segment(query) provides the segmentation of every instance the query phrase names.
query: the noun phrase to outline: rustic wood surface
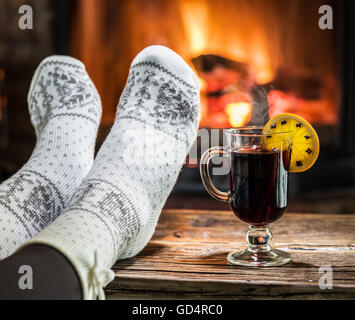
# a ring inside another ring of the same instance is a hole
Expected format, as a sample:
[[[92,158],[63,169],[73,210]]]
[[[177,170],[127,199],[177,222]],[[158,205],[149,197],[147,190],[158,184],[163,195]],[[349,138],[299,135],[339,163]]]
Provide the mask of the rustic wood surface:
[[[325,299],[330,298],[355,299],[355,215],[301,214],[288,213],[277,222],[270,226],[274,236],[273,246],[291,253],[294,261],[284,266],[258,269],[232,266],[227,263],[226,256],[230,251],[246,247],[245,237],[248,227],[228,211],[168,210],[162,213],[154,236],[144,250],[136,257],[117,262],[113,269],[116,273],[116,278],[106,289],[107,299],[268,299],[272,298],[285,299]],[[333,289],[320,290],[318,282],[323,274],[319,273],[319,266],[330,265],[333,271]]]

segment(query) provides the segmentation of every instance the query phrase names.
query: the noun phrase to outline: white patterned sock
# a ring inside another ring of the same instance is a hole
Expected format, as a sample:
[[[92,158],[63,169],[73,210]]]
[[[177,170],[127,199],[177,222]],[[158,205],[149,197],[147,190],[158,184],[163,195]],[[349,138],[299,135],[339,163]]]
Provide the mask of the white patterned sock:
[[[169,49],[161,46],[151,46],[142,51],[133,61],[126,87],[121,97],[114,126],[96,158],[92,169],[64,213],[43,232],[26,244],[37,243],[46,244],[55,248],[64,254],[71,262],[75,268],[81,281],[84,300],[103,296],[103,287],[113,279],[113,272],[109,270],[116,260],[133,256],[143,249],[151,237],[164,204],[176,181],[178,174],[197,133],[199,101],[199,94],[197,77],[181,57]]]
[[[41,231],[57,217],[69,202],[91,168],[93,161],[95,140],[101,115],[101,102],[96,90],[85,70],[84,65],[78,60],[64,56],[52,56],[43,60],[37,69],[32,80],[28,96],[28,103],[31,120],[36,132],[37,142],[33,152],[27,163],[14,175],[0,185],[0,260],[6,257],[21,244]]]

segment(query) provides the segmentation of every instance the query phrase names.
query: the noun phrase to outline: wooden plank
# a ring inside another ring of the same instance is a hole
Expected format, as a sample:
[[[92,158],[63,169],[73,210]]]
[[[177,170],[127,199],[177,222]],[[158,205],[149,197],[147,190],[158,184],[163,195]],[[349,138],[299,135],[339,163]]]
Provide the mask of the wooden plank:
[[[228,265],[226,255],[233,250],[243,249],[246,245],[245,238],[248,226],[239,220],[230,212],[226,211],[168,210],[162,213],[155,234],[145,249],[136,257],[118,262],[114,267],[116,278],[106,289],[107,298],[112,299],[231,299],[279,298],[286,299],[309,298],[317,299],[332,298],[355,299],[355,215],[307,214],[288,214],[270,227],[274,235],[273,246],[292,253],[293,261],[285,266],[268,268],[247,268]],[[330,265],[333,272],[333,289],[321,290],[318,285],[320,277],[319,266]]]

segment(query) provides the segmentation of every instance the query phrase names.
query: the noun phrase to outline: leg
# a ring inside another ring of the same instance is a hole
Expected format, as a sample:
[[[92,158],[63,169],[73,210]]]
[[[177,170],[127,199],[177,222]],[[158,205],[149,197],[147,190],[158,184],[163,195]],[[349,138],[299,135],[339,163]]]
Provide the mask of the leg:
[[[37,69],[32,80],[28,96],[28,103],[31,120],[36,132],[37,142],[34,150],[28,162],[12,177],[0,185],[0,260],[5,258],[24,242],[34,236],[59,216],[62,211],[67,205],[91,168],[93,162],[95,141],[101,114],[101,106],[100,99],[94,86],[86,72],[83,64],[75,59],[63,56],[54,56],[45,59]]]
[[[69,261],[61,254],[54,249],[50,247],[42,245],[32,245],[24,248],[0,263],[0,281],[1,285],[0,296],[0,300],[12,299],[33,300],[37,299],[41,300],[48,299],[52,300],[65,299],[73,300],[81,299],[81,286],[76,273]],[[19,280],[24,274],[19,273],[20,267],[25,265],[31,267],[33,274],[33,289],[21,289],[19,285]]]
[[[103,287],[113,280],[114,274],[110,269],[116,260],[131,257],[143,249],[154,232],[160,214],[164,204],[174,185],[187,153],[196,137],[198,122],[199,94],[197,77],[181,57],[169,49],[159,46],[151,46],[142,51],[133,61],[126,87],[121,97],[114,126],[100,150],[93,167],[64,213],[45,230],[25,245],[34,244],[45,244],[58,250],[71,262],[79,277],[84,299],[104,298]]]

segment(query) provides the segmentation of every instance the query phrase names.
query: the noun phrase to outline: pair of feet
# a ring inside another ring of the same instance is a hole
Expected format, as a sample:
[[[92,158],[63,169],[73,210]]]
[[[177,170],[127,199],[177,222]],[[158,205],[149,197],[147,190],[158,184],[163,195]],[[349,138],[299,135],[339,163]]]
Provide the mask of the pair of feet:
[[[99,96],[82,63],[70,57],[56,56],[47,58],[40,64],[33,77],[28,96],[29,111],[37,136],[37,142],[31,158],[15,175],[0,185],[0,259],[4,259],[16,250],[20,251],[29,246],[44,245],[53,248],[69,261],[77,274],[84,299],[93,299],[102,295],[102,288],[113,279],[113,273],[110,269],[116,260],[133,256],[142,250],[152,236],[163,205],[172,189],[185,158],[196,136],[198,123],[199,94],[197,77],[182,58],[169,49],[161,46],[151,46],[139,53],[132,63],[127,83],[119,102],[115,123],[94,162],[94,146],[101,115],[101,104]]]

